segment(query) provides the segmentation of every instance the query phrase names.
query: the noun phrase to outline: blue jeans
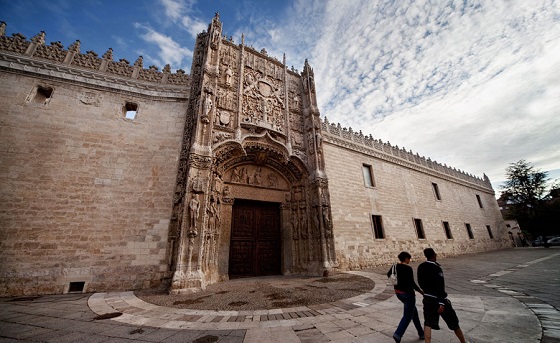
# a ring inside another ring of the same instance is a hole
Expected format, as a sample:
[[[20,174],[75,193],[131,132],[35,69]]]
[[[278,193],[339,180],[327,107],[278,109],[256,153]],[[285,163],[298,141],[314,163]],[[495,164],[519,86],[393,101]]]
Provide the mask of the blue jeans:
[[[412,320],[418,333],[418,337],[424,337],[424,333],[423,328],[420,322],[418,312],[416,306],[415,295],[397,293],[396,295],[399,300],[404,304],[403,316],[393,336],[400,340],[404,334],[407,328]]]

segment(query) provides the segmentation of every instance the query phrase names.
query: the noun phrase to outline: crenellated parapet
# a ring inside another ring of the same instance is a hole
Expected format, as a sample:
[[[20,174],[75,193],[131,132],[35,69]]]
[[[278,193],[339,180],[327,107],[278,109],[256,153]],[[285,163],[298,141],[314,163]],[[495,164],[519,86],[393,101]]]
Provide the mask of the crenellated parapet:
[[[494,192],[492,186],[488,177],[480,178],[448,166],[437,162],[413,152],[389,143],[385,143],[378,139],[374,139],[371,134],[367,136],[360,131],[355,133],[352,128],[344,128],[339,124],[330,123],[326,117],[321,123],[324,141],[329,142],[385,160],[390,162],[399,164],[409,168],[417,169],[425,172],[435,174],[439,177],[471,186],[475,186],[478,188],[487,192]]]
[[[80,52],[81,42],[77,40],[65,49],[61,42],[51,42],[48,46],[45,42],[46,33],[43,31],[28,40],[21,33],[15,33],[10,36],[5,35],[6,25],[3,21],[0,25],[0,51],[6,54],[20,55],[32,61],[45,60],[44,68],[50,69],[46,63],[68,68],[78,68],[84,71],[88,71],[116,77],[120,80],[127,79],[134,83],[149,83],[164,86],[190,86],[190,76],[180,69],[173,74],[168,64],[160,71],[157,66],[143,67],[142,56],[132,65],[125,59],[113,61],[113,52],[110,47],[100,58],[94,51]],[[18,59],[18,63],[26,60]],[[7,56],[4,60],[11,61]]]

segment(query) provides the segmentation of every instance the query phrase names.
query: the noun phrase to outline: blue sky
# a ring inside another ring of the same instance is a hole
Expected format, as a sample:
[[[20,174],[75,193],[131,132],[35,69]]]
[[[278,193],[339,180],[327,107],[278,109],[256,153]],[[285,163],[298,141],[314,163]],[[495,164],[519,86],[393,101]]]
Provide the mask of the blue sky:
[[[29,39],[43,29],[46,33],[46,42],[61,41],[65,48],[79,38],[83,54],[90,49],[102,55],[109,47],[113,48],[115,59],[125,58],[132,63],[142,54],[145,66],[155,65],[161,69],[166,63],[189,72],[195,35],[205,29],[215,13],[219,11],[224,33],[239,44],[243,32],[246,44],[258,49],[266,48],[268,54],[282,60],[282,54],[286,52],[287,64],[301,70],[306,57],[315,71],[319,106],[322,115],[330,121],[374,137],[480,177],[486,172],[497,190],[509,164],[524,158],[553,178],[560,178],[560,0],[443,0],[439,1],[323,0],[274,1],[270,0],[154,0],[150,1],[54,0],[46,2],[31,0],[0,0],[0,19],[7,23],[6,34],[21,33]]]

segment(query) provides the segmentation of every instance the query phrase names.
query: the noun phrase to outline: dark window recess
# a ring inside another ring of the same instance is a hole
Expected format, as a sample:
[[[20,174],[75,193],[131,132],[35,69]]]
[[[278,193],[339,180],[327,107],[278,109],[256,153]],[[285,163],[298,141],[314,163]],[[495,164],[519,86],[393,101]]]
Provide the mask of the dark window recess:
[[[36,93],[34,98],[34,102],[39,103],[46,104],[51,98],[53,93],[53,89],[48,87],[37,86],[37,88]]]
[[[491,225],[486,225],[486,226],[490,239],[494,239],[494,238],[491,227],[489,226]]]
[[[467,223],[465,224],[467,232],[469,239],[474,239],[474,237],[471,226],[471,225]]]
[[[374,181],[373,176],[372,166],[370,165],[363,164],[363,172],[364,182],[366,187],[374,187],[375,185]]]
[[[385,239],[383,226],[382,224],[382,220],[381,216],[377,215],[372,215],[373,226],[375,239]]]
[[[445,221],[444,220],[443,225],[446,236],[447,239],[451,239],[453,238],[452,235],[449,223]]]
[[[414,223],[417,235],[419,239],[425,239],[425,236],[422,221],[421,219],[416,219],[415,217],[414,222]]]
[[[483,206],[480,196],[478,194],[476,195],[477,201],[478,203],[480,208],[483,208]]]
[[[437,200],[441,200],[441,198],[438,185],[436,183],[432,183],[433,188],[436,199]]]
[[[138,109],[138,105],[134,103],[128,102],[125,104],[124,111],[125,118],[130,119],[135,119]]]
[[[85,282],[70,282],[68,292],[69,293],[79,292],[79,293],[83,292],[85,286]]]

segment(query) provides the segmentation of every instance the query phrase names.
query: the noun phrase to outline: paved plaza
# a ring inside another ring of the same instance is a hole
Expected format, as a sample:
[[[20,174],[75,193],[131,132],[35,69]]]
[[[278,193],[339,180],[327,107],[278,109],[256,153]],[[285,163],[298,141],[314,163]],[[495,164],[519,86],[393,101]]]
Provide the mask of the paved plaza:
[[[395,296],[384,274],[388,266],[351,272],[372,280],[372,289],[353,297],[313,305],[238,311],[166,307],[145,302],[132,292],[54,295],[10,298],[0,298],[0,342],[161,342],[192,342],[199,343],[222,342],[256,343],[267,342],[380,342],[393,343],[392,335],[402,315],[402,305]],[[553,343],[560,341],[560,248],[518,248],[497,252],[465,255],[453,258],[439,258],[446,277],[447,292],[457,311],[461,326],[471,342],[532,342]],[[455,335],[442,324],[442,330],[433,332],[433,342],[457,342]],[[410,326],[401,342],[420,342]],[[422,260],[420,256],[414,256],[411,265],[414,269]],[[228,287],[243,287],[243,282],[229,281]],[[251,298],[235,299],[229,301],[251,302]],[[421,300],[418,296],[417,305],[421,314]]]

